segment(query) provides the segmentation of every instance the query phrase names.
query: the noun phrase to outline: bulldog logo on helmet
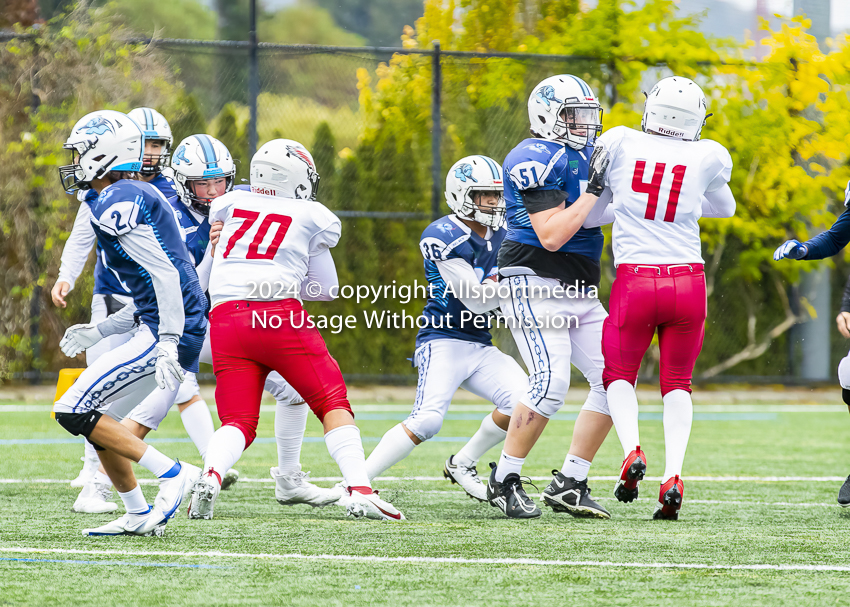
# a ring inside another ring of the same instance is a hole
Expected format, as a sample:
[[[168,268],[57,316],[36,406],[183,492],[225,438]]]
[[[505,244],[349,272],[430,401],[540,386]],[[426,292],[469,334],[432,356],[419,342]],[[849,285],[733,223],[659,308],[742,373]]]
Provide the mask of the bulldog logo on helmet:
[[[478,181],[473,175],[473,167],[469,164],[463,164],[456,168],[455,173],[455,177],[459,179],[465,183],[469,179],[475,183],[478,183]]]
[[[562,100],[557,99],[555,96],[555,91],[554,87],[550,85],[547,85],[542,87],[536,92],[536,96],[545,104],[547,108],[551,108],[551,102],[562,103]]]
[[[86,134],[91,135],[102,135],[108,131],[114,133],[116,133],[111,123],[105,118],[99,116],[93,118],[84,126],[77,130],[78,132],[82,131]]]

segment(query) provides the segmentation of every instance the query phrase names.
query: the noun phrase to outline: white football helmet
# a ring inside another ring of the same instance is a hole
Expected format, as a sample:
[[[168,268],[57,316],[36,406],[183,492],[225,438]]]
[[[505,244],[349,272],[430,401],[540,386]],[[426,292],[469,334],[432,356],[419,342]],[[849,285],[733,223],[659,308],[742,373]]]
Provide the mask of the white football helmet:
[[[148,154],[143,155],[143,166],[139,172],[145,175],[155,175],[168,165],[173,138],[172,132],[166,119],[154,109],[145,107],[141,107],[131,110],[128,114],[141,128],[146,140],[160,140],[164,142],[163,151],[160,155]]]
[[[251,192],[287,198],[316,200],[319,178],[313,158],[307,149],[296,141],[284,139],[276,139],[266,143],[256,152],[251,161],[250,172]]]
[[[235,174],[235,165],[229,151],[223,143],[207,134],[197,134],[185,138],[176,148],[171,161],[171,167],[174,172],[175,188],[183,203],[204,215],[208,215],[212,199],[198,197],[191,182],[195,181],[222,178],[227,179],[225,192],[229,192],[233,187]]]
[[[466,157],[455,163],[447,173],[445,194],[448,205],[459,218],[472,220],[497,230],[503,224],[506,212],[505,202],[503,194],[502,167],[489,157],[478,155]],[[498,192],[498,204],[494,207],[480,207],[475,200],[475,192]]]
[[[541,138],[563,143],[574,149],[579,150],[593,143],[602,130],[602,109],[597,98],[589,86],[580,78],[565,74],[550,77],[539,83],[534,89],[528,101],[528,111],[531,131]]]
[[[72,153],[71,164],[59,167],[60,178],[65,191],[70,194],[77,190],[87,190],[91,188],[91,181],[102,177],[110,171],[138,172],[141,168],[144,145],[144,136],[138,125],[124,113],[110,110],[101,110],[86,115],[75,124],[63,147]]]
[[[663,79],[656,84],[647,96],[642,121],[642,130],[688,141],[698,141],[706,118],[706,98],[701,88],[694,81],[682,77],[674,76]]]

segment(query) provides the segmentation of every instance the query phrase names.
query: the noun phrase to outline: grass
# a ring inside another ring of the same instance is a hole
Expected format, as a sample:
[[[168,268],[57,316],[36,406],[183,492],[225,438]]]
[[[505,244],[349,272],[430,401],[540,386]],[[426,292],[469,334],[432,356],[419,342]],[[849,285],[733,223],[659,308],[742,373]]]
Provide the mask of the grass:
[[[658,483],[645,480],[638,503],[620,504],[610,498],[613,481],[590,480],[595,494],[612,513],[611,521],[581,521],[546,509],[540,520],[520,522],[505,519],[491,506],[471,501],[446,481],[380,481],[375,484],[409,518],[404,524],[348,520],[338,508],[281,507],[275,502],[272,482],[241,483],[219,500],[214,521],[171,520],[164,538],[82,538],[79,529],[109,521],[114,515],[79,515],[69,511],[77,492],[64,483],[0,483],[0,560],[0,568],[0,605],[433,605],[783,605],[848,605],[850,572],[764,569],[676,568],[670,564],[730,566],[847,566],[848,516],[834,503],[840,482],[688,481],[694,476],[844,476],[850,467],[846,438],[849,421],[842,404],[832,411],[707,416],[695,422],[685,469],[685,503],[680,522],[651,521]],[[79,471],[80,444],[0,444],[0,479],[69,479]],[[573,421],[553,420],[523,469],[531,476],[547,476],[564,461]],[[0,405],[0,439],[65,439],[67,435],[43,412],[4,412]],[[440,476],[443,462],[462,442],[429,442],[417,448],[411,456],[386,474],[400,477]],[[237,465],[244,478],[265,479],[276,458],[274,443],[255,443]],[[649,459],[648,475],[659,476],[663,469],[663,435],[660,421],[649,419],[641,423],[642,442]],[[339,475],[322,442],[306,442],[301,463],[317,477]],[[359,422],[367,453],[395,422],[372,409]],[[622,456],[613,434],[598,454],[591,476],[614,476]],[[479,425],[474,419],[448,419],[441,430],[442,437],[469,437]],[[356,557],[460,557],[464,563],[332,559],[341,554]],[[200,464],[192,444],[164,442],[156,445],[167,454]],[[169,415],[156,437],[161,439],[185,437],[178,415]],[[583,562],[579,565],[478,562],[474,559],[524,559]],[[273,413],[262,413],[259,437],[273,437]],[[321,437],[320,425],[311,417],[307,436]],[[496,449],[482,460],[481,469],[499,454]],[[157,488],[144,484],[143,489],[151,500]]]

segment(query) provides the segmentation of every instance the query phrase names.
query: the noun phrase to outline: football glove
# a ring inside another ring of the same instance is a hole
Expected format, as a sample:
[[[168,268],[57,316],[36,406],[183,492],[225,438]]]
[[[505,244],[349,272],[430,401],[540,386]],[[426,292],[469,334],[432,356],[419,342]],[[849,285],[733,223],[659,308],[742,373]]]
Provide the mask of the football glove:
[[[65,355],[69,357],[74,357],[101,341],[103,337],[95,324],[77,324],[67,329],[60,343],[60,348]]]
[[[597,143],[592,154],[589,165],[589,175],[586,188],[586,192],[598,197],[602,194],[605,186],[605,178],[610,160],[610,155],[604,148],[601,143]]]
[[[777,248],[774,253],[773,257],[776,262],[784,258],[788,258],[797,260],[802,259],[807,255],[808,251],[807,247],[796,240],[788,240]]]
[[[176,387],[175,380],[179,383],[184,382],[184,374],[178,359],[177,342],[166,338],[159,341],[156,346],[157,356],[155,376],[157,384],[160,389],[166,389],[173,391]]]

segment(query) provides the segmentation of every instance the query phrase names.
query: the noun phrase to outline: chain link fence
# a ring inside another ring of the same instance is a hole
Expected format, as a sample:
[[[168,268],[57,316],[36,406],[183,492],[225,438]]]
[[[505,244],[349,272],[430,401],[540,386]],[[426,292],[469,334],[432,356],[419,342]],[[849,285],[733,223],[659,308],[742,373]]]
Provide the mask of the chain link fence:
[[[519,141],[528,136],[527,94],[537,82],[557,72],[581,75],[598,92],[604,108],[616,102],[616,72],[598,58],[523,54],[452,52],[434,50],[357,47],[334,47],[140,39],[171,67],[184,86],[185,99],[176,115],[169,115],[176,141],[197,132],[208,132],[225,142],[238,164],[237,179],[247,180],[249,160],[256,146],[276,137],[293,139],[305,144],[315,157],[321,177],[319,198],[344,220],[343,237],[335,253],[341,284],[364,285],[375,288],[425,281],[417,242],[429,220],[447,213],[442,190],[446,172],[460,156],[486,154],[500,162]],[[410,324],[400,329],[365,328],[364,317],[373,312],[419,316],[424,301],[396,296],[365,302],[344,299],[310,306],[315,315],[357,316],[357,329],[322,332],[348,379],[389,383],[415,382],[416,373],[409,363],[417,330]],[[747,326],[736,284],[722,280],[724,268],[733,267],[739,251],[724,251],[710,302],[705,344],[696,375],[747,346]],[[380,92],[380,79],[391,66],[409,75],[410,96],[402,95],[396,109],[410,118],[411,137],[377,132],[366,138],[368,114],[363,111],[364,91]],[[791,334],[780,336],[765,355],[737,366],[710,381],[789,384],[805,382],[794,376],[795,344]],[[766,320],[782,317],[781,306],[768,295],[773,286],[764,285],[764,298],[755,303]],[[609,241],[607,237],[600,297],[606,303],[614,273]],[[832,309],[837,311],[847,269],[841,259],[832,273]],[[653,347],[644,362],[641,376],[651,380],[657,373],[657,348]],[[496,330],[495,342],[506,351],[517,354],[508,331]],[[835,364],[846,353],[844,344],[835,339],[828,346]],[[648,68],[648,82],[664,75],[664,66]],[[486,98],[495,88],[499,98]]]

